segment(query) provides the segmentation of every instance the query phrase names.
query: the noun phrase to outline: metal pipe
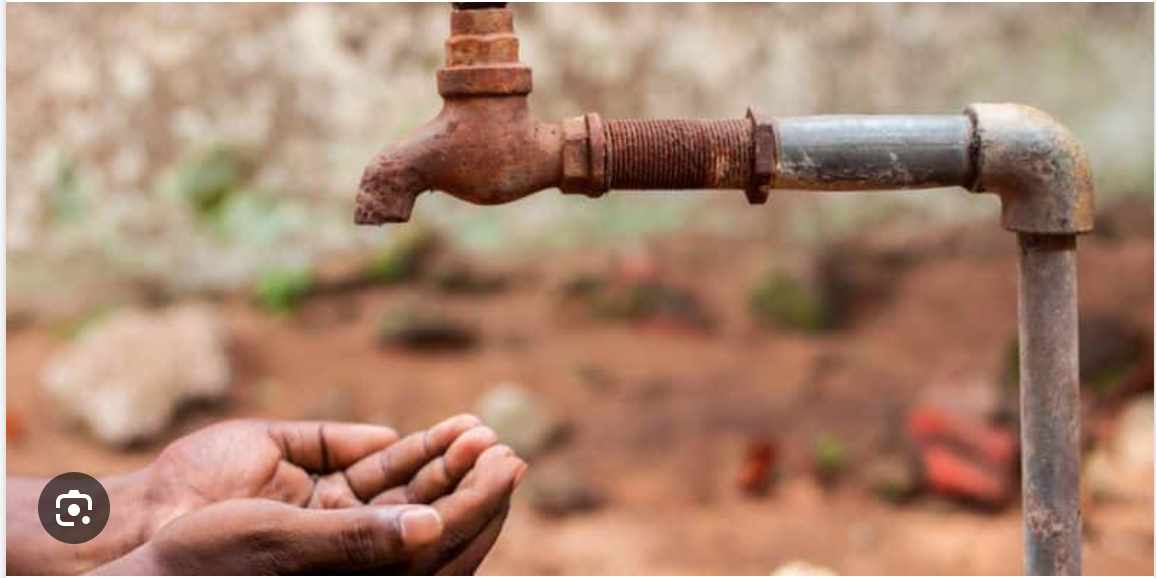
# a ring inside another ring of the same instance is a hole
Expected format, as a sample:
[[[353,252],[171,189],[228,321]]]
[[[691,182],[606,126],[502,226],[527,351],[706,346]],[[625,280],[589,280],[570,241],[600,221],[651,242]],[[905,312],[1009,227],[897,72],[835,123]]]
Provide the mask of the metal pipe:
[[[595,197],[614,189],[743,189],[751,203],[764,203],[772,189],[869,190],[956,186],[1000,196],[1003,227],[1020,235],[1021,248],[1019,292],[1024,505],[1026,568],[1029,573],[1078,573],[1080,569],[1077,336],[1075,264],[1075,237],[1093,227],[1093,187],[1090,165],[1081,146],[1064,127],[1040,110],[1017,104],[973,104],[960,116],[832,116],[768,118],[751,108],[746,118],[605,120],[595,112],[555,122],[537,121],[528,110],[533,74],[519,60],[512,12],[497,2],[481,6],[454,5],[444,67],[438,71],[438,89],[444,100],[443,112],[403,140],[383,149],[365,169],[357,195],[356,223],[375,224],[408,220],[417,195],[434,188],[475,204],[504,204],[549,187]]]
[[[828,191],[906,189],[968,185],[973,179],[971,122],[964,116],[896,115],[825,115],[774,119],[774,127],[778,142],[778,165],[774,183],[774,188]]]
[[[1020,396],[1025,554],[1025,573],[1032,575],[1078,575],[1081,570],[1081,529],[1080,490],[1078,333],[1077,318],[1076,242],[1075,235],[1041,235],[1020,232],[1019,289]]]

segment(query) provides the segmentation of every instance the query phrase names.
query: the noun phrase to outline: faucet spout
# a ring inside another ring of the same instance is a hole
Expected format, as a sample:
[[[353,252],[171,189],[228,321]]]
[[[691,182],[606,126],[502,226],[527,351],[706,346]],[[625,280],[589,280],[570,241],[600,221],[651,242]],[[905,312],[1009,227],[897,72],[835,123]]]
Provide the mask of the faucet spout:
[[[518,41],[513,32],[513,18],[510,9],[488,5],[465,7],[456,5],[451,17],[451,36],[446,42],[446,65],[438,72],[438,87],[444,103],[441,113],[399,142],[380,150],[364,171],[356,198],[355,222],[359,224],[381,224],[408,221],[417,196],[427,190],[439,190],[471,203],[489,205],[511,202],[539,190],[562,185],[563,124],[538,122],[530,113],[527,98],[532,88],[531,69],[518,61]]]
[[[412,137],[387,147],[378,153],[364,171],[355,201],[356,205],[354,220],[358,225],[408,222],[417,196],[430,188],[427,177],[428,153],[410,144]]]

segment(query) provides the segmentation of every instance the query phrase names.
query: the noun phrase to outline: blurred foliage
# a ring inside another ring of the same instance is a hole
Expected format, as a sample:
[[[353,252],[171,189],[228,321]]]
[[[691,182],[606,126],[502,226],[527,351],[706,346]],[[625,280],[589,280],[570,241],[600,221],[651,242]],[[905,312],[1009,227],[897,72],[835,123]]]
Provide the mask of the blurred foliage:
[[[438,244],[437,236],[431,229],[423,227],[413,227],[395,238],[389,243],[374,252],[365,272],[366,280],[373,283],[388,285],[411,280],[421,274],[426,262]]]
[[[117,311],[117,307],[109,306],[99,308],[61,320],[54,325],[54,332],[58,337],[70,341],[75,340],[108,319]]]
[[[54,160],[52,184],[48,189],[49,199],[48,203],[51,222],[55,225],[67,224],[77,220],[83,216],[88,209],[89,200],[75,159],[64,155],[57,155]]]
[[[187,203],[198,216],[205,217],[216,214],[220,208],[241,185],[244,177],[243,165],[236,151],[227,145],[217,143],[181,162],[171,169],[164,178],[164,190],[169,194],[178,198]]]
[[[314,287],[314,278],[312,272],[307,269],[283,269],[264,272],[258,275],[253,290],[253,302],[259,307],[267,311],[278,313],[292,313],[303,300],[307,297]]]
[[[767,324],[809,333],[823,332],[834,327],[836,320],[830,299],[822,289],[777,267],[772,267],[757,280],[751,292],[750,307],[756,319]]]
[[[812,447],[812,456],[817,474],[822,482],[833,482],[844,470],[847,464],[848,454],[845,444],[841,439],[830,434],[822,434],[814,440]]]
[[[130,4],[112,12],[78,3],[53,6],[15,5],[9,9],[8,245],[12,277],[9,298],[49,301],[46,284],[61,298],[85,299],[93,287],[81,273],[163,286],[170,293],[243,287],[264,270],[315,262],[335,253],[369,253],[405,227],[351,227],[349,213],[357,176],[374,152],[436,114],[441,101],[430,83],[443,57],[448,9],[443,5],[234,5]],[[1074,130],[1091,154],[1100,197],[1152,194],[1152,6],[1146,5],[726,4],[529,4],[515,8],[523,59],[535,69],[535,114],[550,120],[596,109],[608,117],[737,116],[749,105],[773,103],[775,114],[950,112],[976,101],[1023,101],[1046,109]],[[821,243],[882,215],[910,214],[913,226],[948,219],[996,217],[996,201],[942,192],[829,196],[776,194],[775,210],[752,210],[736,195],[663,192],[592,199],[546,192],[502,208],[474,207],[440,194],[422,195],[416,215],[469,250],[507,253],[613,244],[627,238],[686,228],[730,235],[775,228],[797,240]],[[387,284],[412,274],[411,265],[386,255],[373,275]]]

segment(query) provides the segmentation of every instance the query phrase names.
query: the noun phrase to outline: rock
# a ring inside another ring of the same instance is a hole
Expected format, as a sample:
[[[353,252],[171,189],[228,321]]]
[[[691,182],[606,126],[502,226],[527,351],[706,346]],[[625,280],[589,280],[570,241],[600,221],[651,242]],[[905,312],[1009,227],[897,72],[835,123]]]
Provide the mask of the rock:
[[[916,449],[924,483],[931,491],[946,496],[990,507],[998,507],[1006,504],[1014,494],[1015,484],[1014,475],[1018,450],[1018,438],[1010,428],[992,423],[979,417],[931,405],[917,405],[910,409],[906,422],[906,430]]]
[[[203,305],[185,305],[159,311],[123,310],[82,334],[70,346],[47,363],[42,374],[43,387],[63,416],[83,424],[102,442],[121,445],[145,440],[165,430],[181,404],[191,400],[214,400],[225,396],[231,379],[226,330],[212,309]]]
[[[773,576],[837,576],[838,574],[834,570],[805,561],[801,560],[794,560],[781,565],[774,570],[771,574]]]
[[[908,459],[898,456],[885,456],[869,463],[865,468],[863,474],[876,496],[885,501],[895,503],[900,503],[914,496],[920,490],[919,468]]]
[[[1114,500],[1138,499],[1152,496],[1154,457],[1154,444],[1153,397],[1151,393],[1134,398],[1116,417],[1114,432],[1105,445],[1094,450],[1084,461],[1085,486],[1093,499]]]
[[[564,464],[555,464],[548,466],[536,467],[529,474],[525,488],[530,504],[537,513],[553,517],[560,517],[593,510],[599,507],[603,501],[600,493],[593,488],[590,482],[583,474],[572,467]]]
[[[467,349],[477,344],[478,336],[473,327],[443,312],[437,310],[406,307],[397,309],[388,313],[378,329],[377,336],[379,343],[393,345],[413,350],[434,351],[447,351]]]
[[[495,430],[500,440],[511,447],[518,454],[528,460],[544,451],[559,439],[564,430],[563,424],[546,404],[520,385],[509,383],[503,383],[491,389],[483,395],[477,406],[477,414],[482,421]]]
[[[1139,472],[1152,473],[1154,457],[1154,417],[1153,396],[1150,392],[1148,395],[1139,396],[1129,403],[1120,414],[1115,438],[1113,442],[1114,455],[1128,473]]]
[[[1100,312],[1087,312],[1080,315],[1079,323],[1080,377],[1082,387],[1099,397],[1111,396],[1134,368],[1141,364],[1150,363],[1151,346],[1145,332],[1134,324],[1117,316]],[[1018,339],[1012,337],[1004,351],[1003,381],[1009,388],[1018,389],[1019,373]]]

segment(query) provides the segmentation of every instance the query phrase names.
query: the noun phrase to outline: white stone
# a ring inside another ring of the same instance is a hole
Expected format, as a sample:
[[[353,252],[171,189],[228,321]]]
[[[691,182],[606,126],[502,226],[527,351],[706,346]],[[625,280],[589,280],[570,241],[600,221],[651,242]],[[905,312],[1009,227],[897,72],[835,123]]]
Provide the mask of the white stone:
[[[42,374],[43,386],[61,415],[81,423],[100,441],[111,444],[124,444],[149,438],[168,426],[180,404],[193,399],[216,399],[226,394],[231,378],[225,329],[213,311],[205,305],[186,305],[159,311],[133,310],[121,311],[78,337],[76,341],[47,363]]]

